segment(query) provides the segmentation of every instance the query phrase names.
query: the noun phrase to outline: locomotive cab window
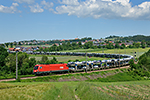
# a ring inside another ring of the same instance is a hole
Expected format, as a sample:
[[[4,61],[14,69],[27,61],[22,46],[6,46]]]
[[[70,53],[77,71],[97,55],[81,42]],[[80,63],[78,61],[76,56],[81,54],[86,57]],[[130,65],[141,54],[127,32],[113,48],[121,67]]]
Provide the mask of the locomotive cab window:
[[[39,66],[35,66],[34,69],[35,70],[37,70]]]
[[[42,67],[39,68],[42,69]]]

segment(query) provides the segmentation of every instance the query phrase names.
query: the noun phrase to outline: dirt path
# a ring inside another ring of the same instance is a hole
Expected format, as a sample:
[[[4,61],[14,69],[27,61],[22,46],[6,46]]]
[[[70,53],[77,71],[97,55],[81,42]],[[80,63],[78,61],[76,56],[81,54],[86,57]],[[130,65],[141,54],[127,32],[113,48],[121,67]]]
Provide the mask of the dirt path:
[[[122,67],[119,68],[117,67],[118,68],[105,69],[101,70],[89,71],[86,73],[98,72],[105,71],[118,69],[129,68],[129,66],[126,66]],[[84,73],[86,72],[75,72],[77,73],[72,73],[60,74],[56,74],[55,76],[59,76],[64,75],[73,74]],[[33,79],[39,77],[45,77],[43,76],[36,76],[32,77],[25,77],[20,79]],[[12,79],[4,79],[0,80],[0,82],[5,81],[15,81],[17,79],[14,78]],[[49,76],[53,76],[54,75],[47,75]]]

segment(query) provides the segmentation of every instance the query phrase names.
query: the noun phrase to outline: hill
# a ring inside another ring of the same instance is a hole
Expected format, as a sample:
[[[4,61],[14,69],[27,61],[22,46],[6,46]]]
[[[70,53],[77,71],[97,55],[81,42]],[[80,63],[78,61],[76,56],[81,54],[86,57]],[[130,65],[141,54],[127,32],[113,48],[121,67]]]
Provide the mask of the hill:
[[[150,36],[139,35],[135,35],[133,36],[124,37],[116,36],[110,36],[105,38],[105,39],[114,40],[127,41],[125,40],[132,41],[136,41],[134,42],[140,41],[144,41],[142,40],[146,41],[150,41]]]

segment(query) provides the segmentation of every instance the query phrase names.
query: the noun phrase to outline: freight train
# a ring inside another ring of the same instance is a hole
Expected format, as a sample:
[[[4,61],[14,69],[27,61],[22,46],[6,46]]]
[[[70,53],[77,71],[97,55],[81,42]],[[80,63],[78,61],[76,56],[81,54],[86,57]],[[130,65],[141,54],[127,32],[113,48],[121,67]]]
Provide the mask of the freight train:
[[[67,63],[63,64],[38,64],[34,66],[33,73],[36,74],[48,74],[54,72],[67,72],[74,71],[72,72],[81,71],[85,71],[97,69],[97,70],[100,69],[111,68],[115,67],[119,67],[129,65],[129,61],[135,57],[127,55],[111,54],[106,54],[102,53],[104,54],[98,53],[78,53],[66,52],[60,53],[62,52],[48,52],[44,54],[51,55],[63,55],[80,56],[84,56],[86,55],[90,57],[92,56],[97,57],[116,58],[115,59],[103,60],[99,60],[89,61],[85,62],[87,61],[77,62],[79,61],[75,62],[70,62],[66,64]],[[39,54],[39,52],[36,52],[36,54]]]
[[[37,74],[35,75],[40,74],[48,74],[54,72],[68,72],[69,71],[69,67],[68,69],[67,64],[39,64],[35,65],[33,70],[33,74]]]

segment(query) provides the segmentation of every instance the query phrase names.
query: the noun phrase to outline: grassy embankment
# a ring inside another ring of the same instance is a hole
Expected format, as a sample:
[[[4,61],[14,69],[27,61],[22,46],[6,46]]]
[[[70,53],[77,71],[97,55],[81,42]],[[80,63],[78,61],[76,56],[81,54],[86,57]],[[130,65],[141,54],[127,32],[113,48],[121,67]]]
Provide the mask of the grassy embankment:
[[[120,69],[110,70],[105,71],[101,70],[100,72],[96,72],[80,73],[69,74],[61,75],[57,75],[43,76],[32,79],[24,79],[19,81],[22,82],[50,82],[60,82],[67,81],[65,82],[70,81],[75,81],[79,82],[80,81],[97,82],[115,82],[130,81],[145,80],[149,80],[149,78],[147,77],[143,77],[143,73],[134,73],[134,74],[127,69],[125,67],[124,69]],[[13,83],[18,81],[9,81],[12,83]],[[5,83],[7,83],[6,81]]]
[[[120,99],[127,100],[131,99],[132,100],[140,100],[144,99],[145,100],[149,100],[150,98],[150,85],[149,83],[150,81],[131,81],[129,82],[113,82],[109,83],[103,82],[105,83],[97,82],[47,82],[43,82],[23,83],[18,83],[8,84],[0,83],[0,93],[3,95],[0,95],[0,99],[2,100],[6,100],[10,99],[15,100],[28,100],[32,99],[32,100],[36,99],[41,100],[101,100],[116,100]]]

